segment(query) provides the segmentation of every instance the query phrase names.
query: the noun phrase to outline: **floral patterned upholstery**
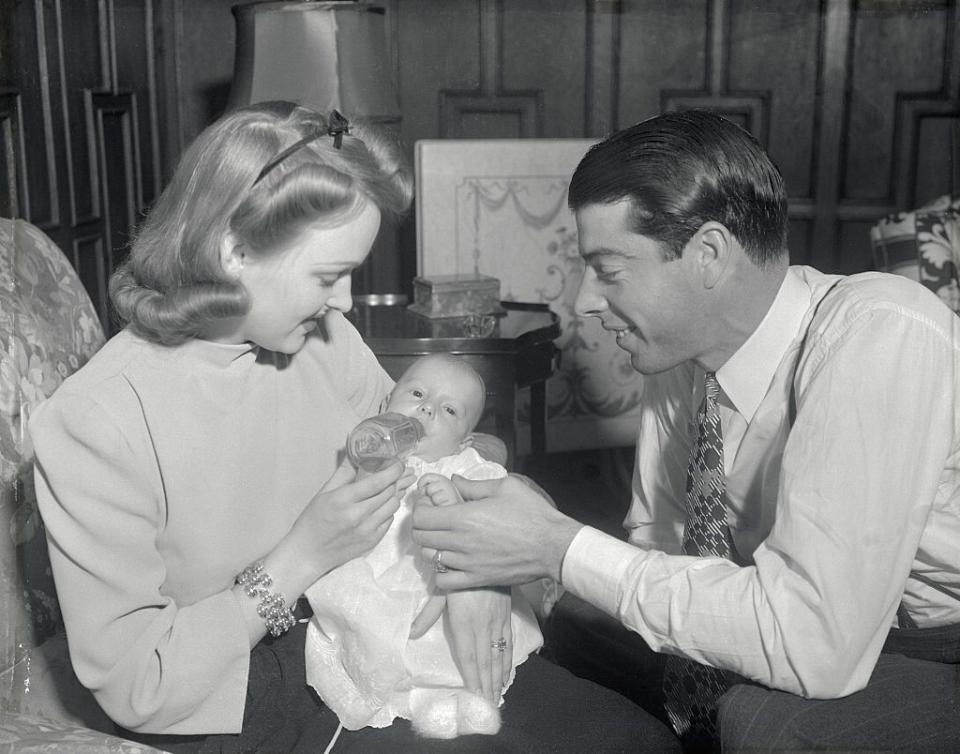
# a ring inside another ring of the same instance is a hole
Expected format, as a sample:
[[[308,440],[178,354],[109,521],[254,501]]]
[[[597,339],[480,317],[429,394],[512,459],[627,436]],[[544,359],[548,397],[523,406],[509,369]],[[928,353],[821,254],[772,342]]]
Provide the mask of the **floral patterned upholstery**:
[[[20,754],[145,754],[156,751],[150,747],[75,724],[51,721],[45,718],[21,713],[0,713],[0,751],[11,751]]]
[[[72,267],[53,241],[26,221],[0,218],[0,751],[144,752],[150,749],[94,730],[112,731],[113,726],[72,673],[32,480],[32,452],[26,430],[29,413],[92,355],[105,340],[93,306]]]
[[[924,285],[937,294],[951,309],[960,314],[960,199],[951,200],[949,196],[943,196],[931,203],[913,211],[892,214],[878,221],[871,230],[871,240],[878,269],[906,276]]]

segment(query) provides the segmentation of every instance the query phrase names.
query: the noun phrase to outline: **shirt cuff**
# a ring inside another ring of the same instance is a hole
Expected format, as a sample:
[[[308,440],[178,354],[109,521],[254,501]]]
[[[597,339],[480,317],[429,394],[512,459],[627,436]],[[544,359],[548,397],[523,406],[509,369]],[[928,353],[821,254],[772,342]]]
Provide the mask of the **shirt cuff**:
[[[622,579],[630,564],[639,558],[647,558],[647,553],[642,549],[588,526],[583,526],[569,545],[563,561],[560,581],[566,589],[611,615],[618,614]]]

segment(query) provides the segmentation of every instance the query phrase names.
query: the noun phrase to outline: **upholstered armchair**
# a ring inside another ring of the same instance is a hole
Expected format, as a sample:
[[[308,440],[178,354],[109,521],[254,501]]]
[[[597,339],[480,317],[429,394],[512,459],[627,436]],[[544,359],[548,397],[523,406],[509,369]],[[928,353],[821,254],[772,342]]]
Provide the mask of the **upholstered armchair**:
[[[871,239],[877,269],[905,276],[922,284],[938,295],[952,309],[960,315],[960,200],[946,195],[916,210],[891,214],[877,222],[871,229]]]
[[[101,346],[105,338],[92,305],[71,265],[54,243],[37,228],[24,221],[0,218],[0,751],[33,752],[148,752],[152,749],[111,735],[113,726],[88,691],[77,682],[70,665],[67,644],[49,564],[44,530],[37,508],[32,476],[32,453],[26,427],[30,412]]]

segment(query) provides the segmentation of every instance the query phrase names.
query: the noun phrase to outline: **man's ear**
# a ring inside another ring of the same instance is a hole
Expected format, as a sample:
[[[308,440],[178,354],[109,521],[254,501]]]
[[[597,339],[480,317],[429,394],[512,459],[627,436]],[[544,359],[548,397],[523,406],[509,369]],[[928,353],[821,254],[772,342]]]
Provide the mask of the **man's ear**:
[[[725,225],[714,221],[708,221],[699,228],[688,243],[687,252],[693,252],[692,260],[702,280],[703,286],[708,289],[712,289],[718,284],[731,261],[736,241]]]
[[[228,231],[224,235],[219,249],[221,267],[230,278],[235,280],[238,279],[243,268],[245,259],[244,248],[238,241],[232,232]]]

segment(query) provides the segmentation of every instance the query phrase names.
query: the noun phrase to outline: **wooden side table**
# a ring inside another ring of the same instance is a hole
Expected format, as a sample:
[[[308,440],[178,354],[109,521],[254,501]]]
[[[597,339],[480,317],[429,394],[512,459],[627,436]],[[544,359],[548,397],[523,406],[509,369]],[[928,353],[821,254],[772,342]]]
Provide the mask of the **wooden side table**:
[[[460,356],[473,366],[484,379],[486,390],[485,410],[477,429],[500,437],[507,446],[509,464],[516,462],[516,436],[517,432],[516,395],[518,389],[529,386],[531,390],[531,450],[534,455],[545,453],[546,444],[546,381],[554,371],[557,351],[553,341],[560,335],[559,317],[544,304],[502,302],[506,314],[480,321],[469,318],[430,319],[409,311],[404,305],[372,305],[357,303],[348,316],[358,329],[387,372],[395,379],[419,356],[441,352]]]

